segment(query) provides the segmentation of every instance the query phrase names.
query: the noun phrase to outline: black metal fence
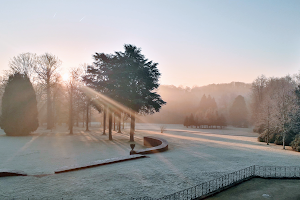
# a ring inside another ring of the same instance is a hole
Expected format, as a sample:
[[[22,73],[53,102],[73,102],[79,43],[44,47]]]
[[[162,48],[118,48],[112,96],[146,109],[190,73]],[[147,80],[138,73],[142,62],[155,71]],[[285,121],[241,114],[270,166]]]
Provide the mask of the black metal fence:
[[[286,178],[284,179],[291,178],[300,178],[300,167],[298,166],[255,166],[255,172],[254,172],[256,177],[267,178]]]
[[[183,200],[202,199],[229,188],[242,182],[246,181],[255,177],[266,178],[285,178],[300,179],[300,167],[288,166],[260,166],[254,165],[243,169],[230,173],[216,179],[206,182],[200,184],[190,188],[168,195],[161,198],[155,199],[150,197],[132,198],[132,200]]]

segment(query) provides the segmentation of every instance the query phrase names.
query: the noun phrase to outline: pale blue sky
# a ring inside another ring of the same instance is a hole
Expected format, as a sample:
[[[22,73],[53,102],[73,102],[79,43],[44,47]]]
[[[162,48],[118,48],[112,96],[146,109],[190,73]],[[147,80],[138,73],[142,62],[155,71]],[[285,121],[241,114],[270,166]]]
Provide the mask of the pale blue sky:
[[[0,70],[7,69],[10,58],[24,52],[31,52],[39,54],[46,52],[55,53],[63,62],[62,67],[66,72],[68,67],[77,66],[83,63],[91,63],[93,53],[98,52],[111,53],[122,50],[124,44],[132,44],[142,48],[142,53],[148,58],[160,64],[158,66],[162,74],[160,83],[187,86],[202,85],[235,81],[251,82],[258,76],[262,74],[269,76],[280,76],[297,73],[300,68],[300,1],[280,0],[197,0],[184,0],[180,1],[168,0],[147,0],[67,1],[58,0],[44,1],[5,1],[1,0],[0,5]]]

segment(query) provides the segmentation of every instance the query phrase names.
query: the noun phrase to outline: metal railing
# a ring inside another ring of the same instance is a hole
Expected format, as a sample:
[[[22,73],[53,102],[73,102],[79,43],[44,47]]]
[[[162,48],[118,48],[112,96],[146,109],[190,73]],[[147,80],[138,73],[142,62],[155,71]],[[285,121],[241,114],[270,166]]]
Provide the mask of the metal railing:
[[[246,181],[255,177],[266,178],[294,178],[292,179],[300,178],[300,167],[296,166],[260,166],[254,165],[249,167],[227,174],[216,179],[205,182],[190,188],[185,189],[181,191],[156,199],[147,196],[138,198],[130,198],[133,200],[183,200],[202,199],[229,188],[242,182]]]
[[[298,166],[255,166],[255,175],[256,177],[267,178],[300,178],[300,167]]]

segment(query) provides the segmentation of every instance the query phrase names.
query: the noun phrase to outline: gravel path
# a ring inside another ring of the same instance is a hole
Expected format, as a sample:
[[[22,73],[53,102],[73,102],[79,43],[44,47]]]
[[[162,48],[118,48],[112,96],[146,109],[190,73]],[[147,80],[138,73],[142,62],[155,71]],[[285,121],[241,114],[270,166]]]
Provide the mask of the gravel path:
[[[25,137],[6,137],[2,130],[0,134],[0,168],[18,170],[23,171],[31,175],[43,175],[47,176],[7,177],[0,178],[0,199],[127,199],[146,196],[155,197],[161,197],[215,178],[227,173],[253,165],[269,165],[300,166],[300,154],[289,150],[282,150],[282,146],[268,145],[257,142],[256,134],[247,129],[229,127],[225,129],[204,129],[186,128],[181,125],[167,125],[165,133],[160,133],[160,125],[154,124],[138,124],[136,129],[136,149],[142,148],[142,136],[151,135],[166,139],[169,143],[169,151],[152,155],[148,158],[140,159],[66,173],[53,175],[55,170],[64,166],[76,164],[82,164],[97,160],[129,155],[130,148],[127,128],[123,134],[113,133],[114,141],[109,141],[107,135],[103,136],[99,128],[92,128],[91,132],[86,132],[79,128],[75,129],[75,135],[68,135],[65,127],[61,127],[54,131],[50,131],[40,128],[35,134]]]

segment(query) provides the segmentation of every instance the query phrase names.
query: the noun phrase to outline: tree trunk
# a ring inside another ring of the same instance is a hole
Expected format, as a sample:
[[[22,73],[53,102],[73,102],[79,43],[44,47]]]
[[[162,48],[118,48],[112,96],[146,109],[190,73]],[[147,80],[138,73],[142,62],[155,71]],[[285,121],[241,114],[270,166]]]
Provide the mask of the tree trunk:
[[[121,133],[121,113],[119,113],[118,118],[118,133]]]
[[[84,123],[85,119],[85,113],[83,109],[82,115],[83,113],[82,118],[82,126],[84,129],[85,125],[84,127],[85,121]]]
[[[135,114],[133,113],[131,113],[131,119],[130,134],[130,141],[133,142],[134,140],[134,136],[135,122]]]
[[[285,149],[285,132],[283,135],[283,149]]]
[[[113,130],[115,131],[116,130],[115,127],[115,119],[116,121],[115,112],[113,115]]]
[[[111,110],[108,110],[109,114],[108,112],[109,118],[109,140],[112,140],[112,114]]]
[[[73,96],[72,98],[73,94],[73,89],[71,85],[70,92],[70,99],[69,114],[69,126],[70,134],[73,134],[73,98],[72,100]]]
[[[91,108],[93,107],[90,106],[90,102],[89,105],[89,122],[90,128],[92,126],[91,121],[92,123],[92,112]]]
[[[123,112],[123,121],[122,119],[123,123],[123,130],[125,126],[124,125],[125,114]]]
[[[106,130],[106,112],[107,112],[105,107],[104,106],[103,113],[103,135],[106,135],[105,130],[106,132],[105,128]]]
[[[77,111],[76,116],[76,126],[79,127],[79,115]]]
[[[267,145],[269,145],[269,125],[270,117],[269,104],[268,106],[268,118],[267,125],[268,129],[267,136]]]
[[[57,122],[56,121],[57,118],[56,113],[56,105],[55,98],[56,100],[56,95],[54,92],[53,97],[51,101],[52,103],[52,116],[53,114],[52,121],[52,127],[54,127]]]
[[[47,84],[46,82],[47,86],[46,85],[47,89],[47,129],[52,129],[53,125],[52,124],[52,105],[51,98],[50,83],[50,78],[47,78]]]
[[[89,131],[89,103],[87,100],[86,114],[86,131]]]

